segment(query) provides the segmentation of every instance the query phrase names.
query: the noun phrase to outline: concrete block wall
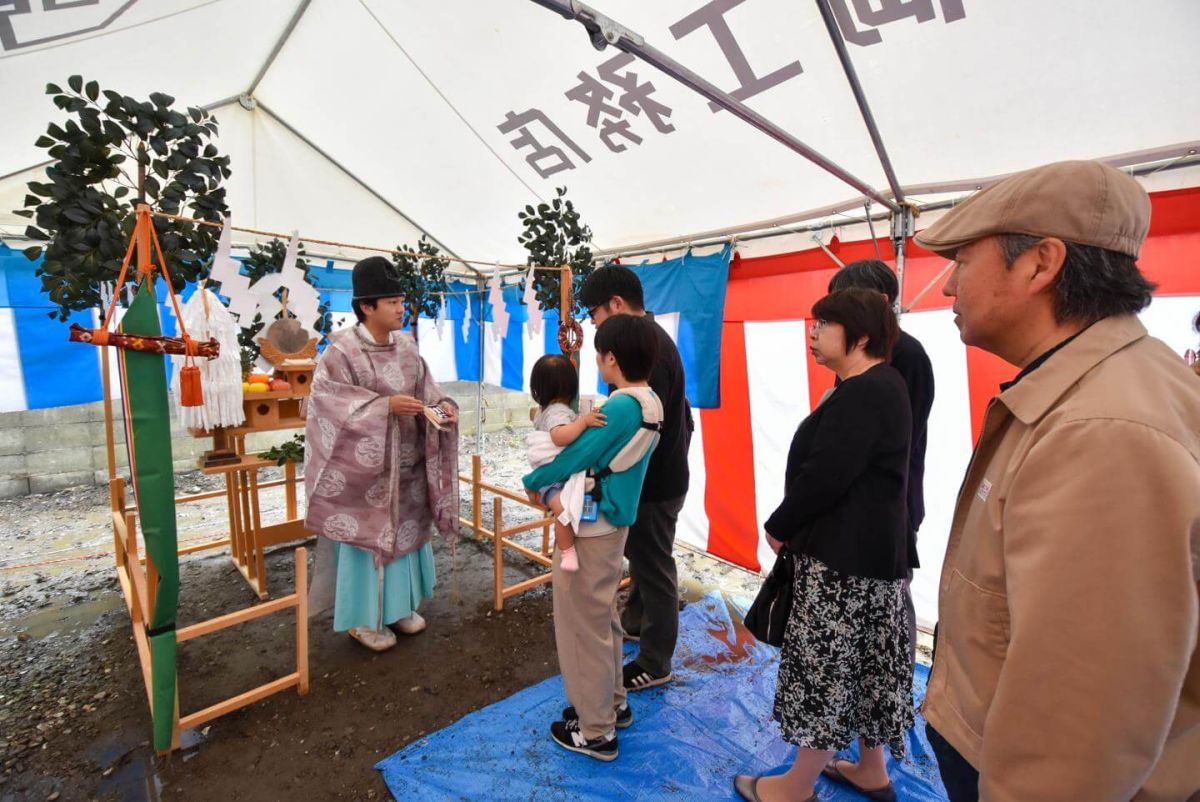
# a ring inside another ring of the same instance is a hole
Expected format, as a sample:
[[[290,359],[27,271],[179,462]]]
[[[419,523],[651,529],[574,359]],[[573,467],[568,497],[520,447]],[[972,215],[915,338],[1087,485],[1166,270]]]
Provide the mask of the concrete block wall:
[[[102,402],[90,404],[15,412],[0,413],[0,499],[49,492],[73,486],[106,484],[108,477]],[[529,395],[485,385],[483,403],[483,430],[487,432],[531,427],[529,411],[534,405]],[[196,471],[198,458],[211,447],[211,440],[194,438],[172,418],[172,454],[176,472]],[[474,435],[476,429],[475,384],[462,382],[445,385],[445,389],[460,403],[460,435]],[[247,438],[246,448],[254,453],[290,439],[299,429],[257,433]],[[114,428],[118,471],[128,478],[124,425],[118,403]]]

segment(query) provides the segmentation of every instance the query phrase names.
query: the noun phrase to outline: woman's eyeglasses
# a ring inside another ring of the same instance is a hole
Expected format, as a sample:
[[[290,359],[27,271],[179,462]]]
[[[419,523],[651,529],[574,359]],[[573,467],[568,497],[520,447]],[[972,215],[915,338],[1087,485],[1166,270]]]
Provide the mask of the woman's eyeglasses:
[[[823,330],[828,325],[828,321],[823,319],[816,319],[810,323],[809,328],[810,334],[816,334]]]

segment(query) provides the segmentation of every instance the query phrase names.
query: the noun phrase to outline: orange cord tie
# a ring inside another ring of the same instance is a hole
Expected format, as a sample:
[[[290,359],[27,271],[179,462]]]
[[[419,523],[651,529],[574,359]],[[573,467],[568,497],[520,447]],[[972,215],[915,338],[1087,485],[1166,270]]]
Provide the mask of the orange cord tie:
[[[121,291],[124,287],[129,267],[139,235],[139,228],[148,227],[153,251],[158,253],[159,266],[146,259],[147,263],[145,270],[139,270],[139,279],[147,278],[152,281],[160,266],[185,347],[184,364],[181,368],[178,388],[181,406],[201,406],[203,402],[200,371],[194,360],[200,355],[199,344],[187,334],[179,302],[174,290],[166,259],[154,227],[152,212],[146,206],[139,208],[136,224],[116,282],[111,303],[106,313],[102,327],[91,330],[92,342],[100,347],[110,343],[111,326]],[[139,257],[148,257],[153,254],[140,254]]]

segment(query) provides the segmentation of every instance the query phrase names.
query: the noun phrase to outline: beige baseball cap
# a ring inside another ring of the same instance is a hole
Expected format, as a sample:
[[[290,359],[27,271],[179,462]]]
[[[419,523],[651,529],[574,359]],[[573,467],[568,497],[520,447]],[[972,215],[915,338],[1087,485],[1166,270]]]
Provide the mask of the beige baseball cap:
[[[1095,246],[1137,257],[1148,230],[1151,206],[1148,194],[1134,178],[1112,167],[1096,161],[1063,161],[1017,173],[979,192],[955,207],[925,230],[915,235],[917,245],[952,260],[959,248],[982,238],[998,234],[1023,234],[1042,237],[1052,237],[1079,244]]]

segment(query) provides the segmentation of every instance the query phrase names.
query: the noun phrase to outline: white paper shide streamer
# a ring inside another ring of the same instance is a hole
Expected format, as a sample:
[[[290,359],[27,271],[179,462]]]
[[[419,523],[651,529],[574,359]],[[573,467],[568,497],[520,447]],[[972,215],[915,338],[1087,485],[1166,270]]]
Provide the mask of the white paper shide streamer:
[[[439,309],[435,323],[435,327],[438,338],[442,339],[445,323],[448,317],[448,311],[446,294],[442,292]]]
[[[244,422],[241,362],[238,336],[241,328],[214,292],[202,287],[182,306],[183,326],[195,340],[217,339],[220,348],[219,356],[213,359],[197,359],[196,363],[200,371],[203,396],[203,405],[193,407],[180,405],[179,372],[184,363],[185,356],[173,355],[173,395],[180,422],[187,428],[210,429],[217,426],[237,426]]]
[[[531,266],[526,276],[523,300],[528,312],[528,321],[527,330],[530,335],[541,334],[543,327],[543,313],[536,296],[536,289],[534,285],[535,268]]]
[[[228,311],[236,322],[246,326],[250,326],[258,307],[258,300],[250,289],[250,279],[240,273],[241,263],[231,256],[231,245],[232,233],[231,218],[226,216],[210,272],[211,280],[221,282],[220,292],[230,301]]]
[[[472,306],[470,293],[465,293],[465,299],[466,303],[462,326],[461,330],[464,341],[469,340],[469,336],[472,314]]]
[[[311,332],[316,330],[320,300],[319,291],[306,281],[305,272],[296,266],[299,248],[298,233],[294,231],[288,245],[281,272],[264,276],[253,285],[251,291],[257,300],[257,310],[268,325],[282,313],[282,306],[276,294],[280,288],[288,289],[288,309],[305,329]]]
[[[497,265],[489,282],[489,304],[491,305],[493,322],[492,333],[494,340],[498,340],[508,332],[509,314],[505,306],[500,269]]]

